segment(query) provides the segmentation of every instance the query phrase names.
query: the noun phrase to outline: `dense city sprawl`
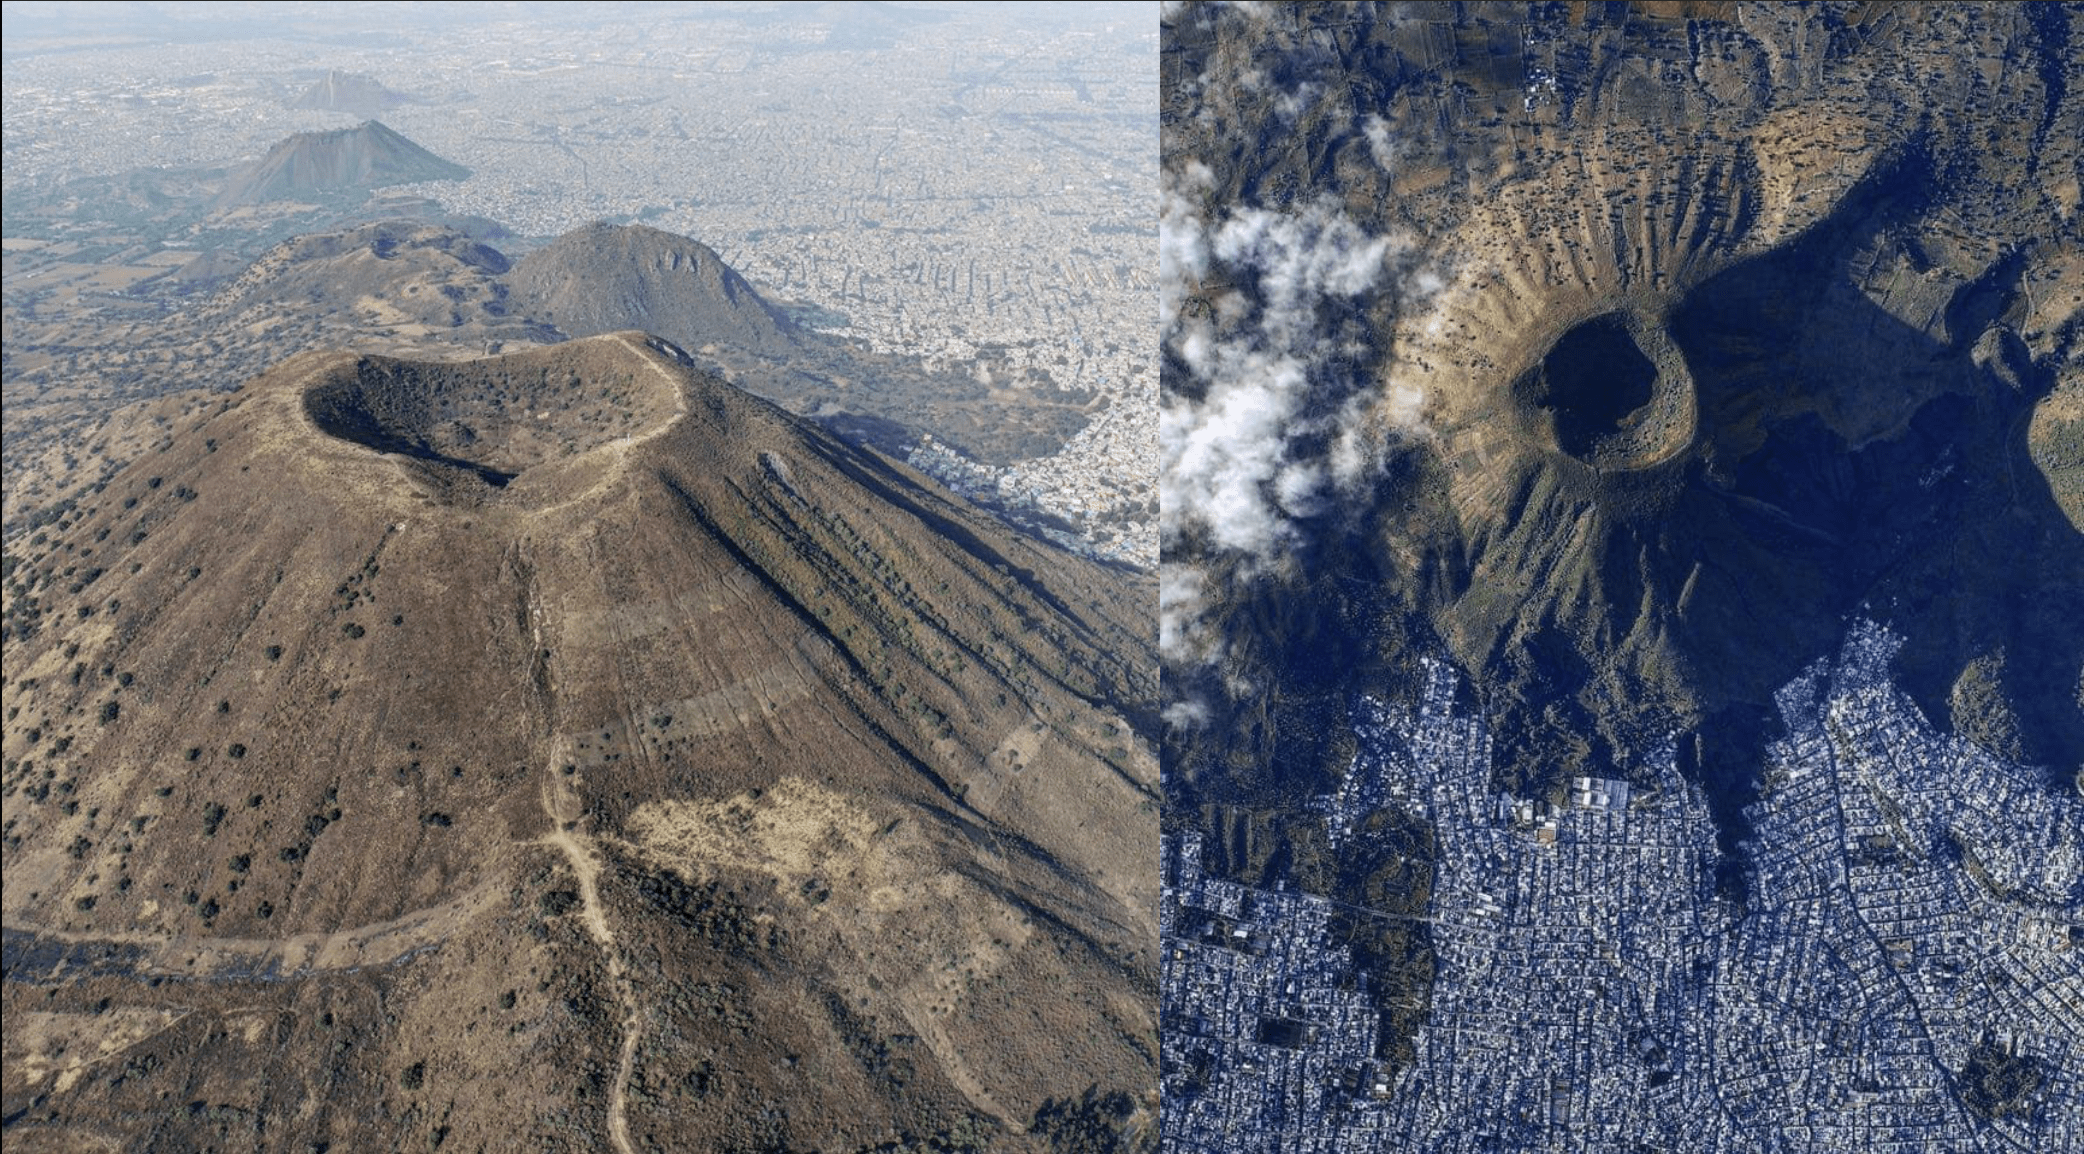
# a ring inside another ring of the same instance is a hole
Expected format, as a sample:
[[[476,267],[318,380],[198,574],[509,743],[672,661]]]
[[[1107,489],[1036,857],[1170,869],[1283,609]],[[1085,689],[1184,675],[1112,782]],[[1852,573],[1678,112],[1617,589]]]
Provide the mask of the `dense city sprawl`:
[[[1205,874],[1201,834],[1167,840],[1163,905],[1166,1139],[1177,1151],[1808,1151],[2055,1150],[2084,1130],[2084,809],[2019,768],[1932,727],[1890,678],[1899,637],[1858,621],[1834,660],[1820,661],[1776,695],[1784,736],[1771,747],[1763,796],[1750,808],[1741,893],[1717,885],[1714,830],[1701,791],[1680,776],[1670,747],[1651,754],[1653,787],[1579,775],[1556,802],[1511,797],[1492,789],[1490,739],[1483,722],[1453,707],[1456,674],[1436,661],[1415,714],[1363,700],[1354,719],[1360,750],[1341,788],[1318,803],[1334,846],[1380,807],[1397,807],[1433,825],[1440,858],[1426,918],[1438,966],[1430,990],[1384,991],[1331,931],[1340,903],[1290,888],[1260,891]],[[1398,1068],[1379,1059],[1377,1006],[1385,996],[1430,998],[1413,1062]]]

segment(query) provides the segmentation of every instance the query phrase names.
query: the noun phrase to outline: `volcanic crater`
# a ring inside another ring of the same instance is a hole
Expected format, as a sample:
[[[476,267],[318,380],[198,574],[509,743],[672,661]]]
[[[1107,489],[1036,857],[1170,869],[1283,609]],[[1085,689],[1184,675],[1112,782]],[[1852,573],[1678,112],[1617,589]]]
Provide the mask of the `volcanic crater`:
[[[342,358],[301,389],[301,409],[310,426],[324,436],[384,455],[396,455],[450,502],[477,503],[538,467],[584,458],[605,446],[626,445],[663,431],[686,409],[680,385],[673,378],[637,356],[616,357],[628,344],[608,338],[526,357],[460,362],[408,361],[382,357]],[[644,338],[656,351],[685,363],[686,354],[657,338]]]
[[[1698,423],[1692,380],[1683,357],[1660,322],[1637,313],[1617,309],[1570,325],[1513,384],[1512,394],[1541,437],[1553,449],[1602,471],[1642,469],[1676,457],[1692,444]]]

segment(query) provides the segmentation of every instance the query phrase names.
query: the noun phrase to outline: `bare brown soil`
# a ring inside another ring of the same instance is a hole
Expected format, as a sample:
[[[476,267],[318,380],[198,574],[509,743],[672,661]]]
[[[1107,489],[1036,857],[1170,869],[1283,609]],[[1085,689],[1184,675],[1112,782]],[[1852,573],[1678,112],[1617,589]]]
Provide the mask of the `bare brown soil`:
[[[80,508],[29,536],[8,581],[5,715],[6,1124],[10,1148],[300,1148],[870,1150],[937,1139],[945,1149],[1047,1149],[1065,1111],[1124,1101],[1113,1127],[1147,1123],[1155,1080],[1155,673],[1149,584],[1021,539],[909,472],[693,370],[668,342],[624,332],[509,356],[451,364],[307,353],[188,418]]]

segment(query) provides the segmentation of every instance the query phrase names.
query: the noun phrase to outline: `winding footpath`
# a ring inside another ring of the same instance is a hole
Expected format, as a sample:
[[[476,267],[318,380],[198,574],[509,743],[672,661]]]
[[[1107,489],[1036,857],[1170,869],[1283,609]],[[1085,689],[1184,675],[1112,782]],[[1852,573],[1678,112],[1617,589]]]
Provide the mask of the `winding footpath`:
[[[597,879],[601,868],[590,839],[575,833],[581,819],[579,798],[567,780],[557,773],[562,758],[552,757],[543,796],[543,806],[551,821],[551,830],[543,840],[563,852],[571,865],[581,896],[584,926],[603,954],[611,982],[624,1009],[623,1035],[617,1069],[611,1088],[607,1112],[608,1132],[618,1154],[637,1154],[628,1134],[626,1111],[627,1088],[633,1072],[636,1048],[640,1033],[640,1007],[598,895]]]

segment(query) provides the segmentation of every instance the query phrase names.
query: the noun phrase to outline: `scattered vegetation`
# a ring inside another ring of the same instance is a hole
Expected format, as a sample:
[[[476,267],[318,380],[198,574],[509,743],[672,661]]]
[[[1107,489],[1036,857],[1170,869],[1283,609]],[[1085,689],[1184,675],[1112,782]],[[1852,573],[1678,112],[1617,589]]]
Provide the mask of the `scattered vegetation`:
[[[2046,1081],[2047,1071],[2039,1059],[2017,1051],[1987,1034],[1974,1047],[1956,1081],[1964,1105],[1981,1117],[1992,1121],[2029,1110],[2032,1097]]]

